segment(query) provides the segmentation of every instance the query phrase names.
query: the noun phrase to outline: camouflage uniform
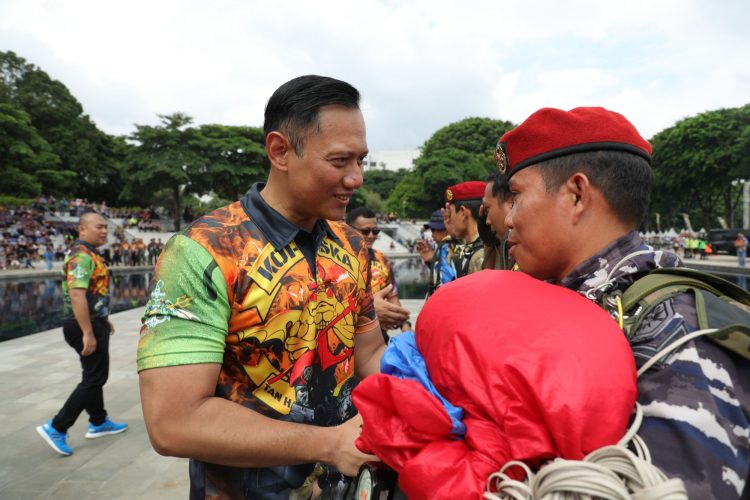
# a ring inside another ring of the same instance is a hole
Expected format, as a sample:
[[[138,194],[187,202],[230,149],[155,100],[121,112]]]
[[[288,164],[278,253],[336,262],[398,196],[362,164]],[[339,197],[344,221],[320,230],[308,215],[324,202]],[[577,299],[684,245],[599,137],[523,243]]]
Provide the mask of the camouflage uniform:
[[[680,347],[641,376],[638,382],[639,401],[644,411],[644,418],[639,433],[649,447],[654,464],[670,477],[679,477],[685,482],[690,498],[703,499],[750,499],[750,362],[704,338],[697,338]],[[630,341],[638,368],[670,342],[698,329],[693,295],[686,293],[661,303],[643,322]],[[625,256],[640,250],[651,250],[633,230],[575,268],[560,284],[592,298],[598,287],[604,284],[611,269]],[[675,267],[683,265],[674,254],[653,250],[646,254],[636,256],[623,263],[614,275],[615,288],[623,291],[636,280],[657,267]]]

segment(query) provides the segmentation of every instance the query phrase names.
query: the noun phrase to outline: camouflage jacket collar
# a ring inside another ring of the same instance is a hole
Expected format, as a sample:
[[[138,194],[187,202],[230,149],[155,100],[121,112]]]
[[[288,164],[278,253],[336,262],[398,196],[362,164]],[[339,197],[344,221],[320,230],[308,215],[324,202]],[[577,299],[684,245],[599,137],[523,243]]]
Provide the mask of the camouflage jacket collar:
[[[560,282],[562,286],[578,292],[591,299],[599,299],[599,293],[615,289],[624,290],[639,278],[656,268],[663,268],[682,267],[682,263],[677,255],[669,251],[655,250],[643,242],[637,231],[632,231],[618,239],[587,260],[578,265],[573,271]]]

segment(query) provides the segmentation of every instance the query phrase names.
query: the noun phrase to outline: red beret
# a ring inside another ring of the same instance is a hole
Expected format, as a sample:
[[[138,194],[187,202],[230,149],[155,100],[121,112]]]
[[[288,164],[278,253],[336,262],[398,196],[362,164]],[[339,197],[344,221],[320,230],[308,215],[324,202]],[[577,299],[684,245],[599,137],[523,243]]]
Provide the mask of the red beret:
[[[509,176],[526,167],[553,158],[575,153],[602,150],[614,150],[628,152],[642,157],[650,162],[651,146],[625,117],[620,114],[601,107],[580,107],[567,111],[551,108],[543,108],[534,113],[521,124],[503,135],[499,140],[495,158],[500,171],[507,171]]]
[[[448,187],[445,192],[445,198],[447,202],[452,202],[475,199],[482,199],[486,188],[486,183],[481,181],[469,181]]]

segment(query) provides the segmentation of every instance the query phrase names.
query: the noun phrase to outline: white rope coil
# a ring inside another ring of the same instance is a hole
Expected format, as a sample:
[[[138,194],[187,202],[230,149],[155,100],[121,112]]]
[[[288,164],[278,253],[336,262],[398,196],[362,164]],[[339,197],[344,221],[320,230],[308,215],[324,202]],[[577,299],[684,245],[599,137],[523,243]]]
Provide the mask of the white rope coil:
[[[524,464],[513,462],[507,464],[498,472],[490,476],[484,498],[488,500],[584,500],[595,499],[628,500],[687,500],[688,496],[683,482],[678,479],[667,479],[661,471],[623,446],[614,445],[601,448],[590,454],[581,461],[556,459],[543,465],[535,474]],[[526,478],[522,481],[512,479],[506,474],[507,468],[516,466],[522,468],[526,473]]]

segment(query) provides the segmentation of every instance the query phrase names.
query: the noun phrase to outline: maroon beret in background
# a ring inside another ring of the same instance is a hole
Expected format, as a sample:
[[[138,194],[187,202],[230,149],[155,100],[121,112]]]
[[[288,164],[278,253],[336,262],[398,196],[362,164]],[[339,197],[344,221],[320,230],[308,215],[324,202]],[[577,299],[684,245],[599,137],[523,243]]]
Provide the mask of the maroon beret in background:
[[[486,183],[481,181],[468,181],[448,187],[445,192],[445,198],[447,202],[454,202],[475,199],[482,199],[486,188]]]
[[[602,150],[612,150],[628,152],[642,157],[650,162],[651,146],[638,132],[634,126],[621,114],[599,107],[580,107],[567,111],[551,108],[544,108],[535,112],[517,127],[505,133],[499,140],[495,158],[500,171],[507,171],[510,176],[525,167],[553,158],[575,153]]]

